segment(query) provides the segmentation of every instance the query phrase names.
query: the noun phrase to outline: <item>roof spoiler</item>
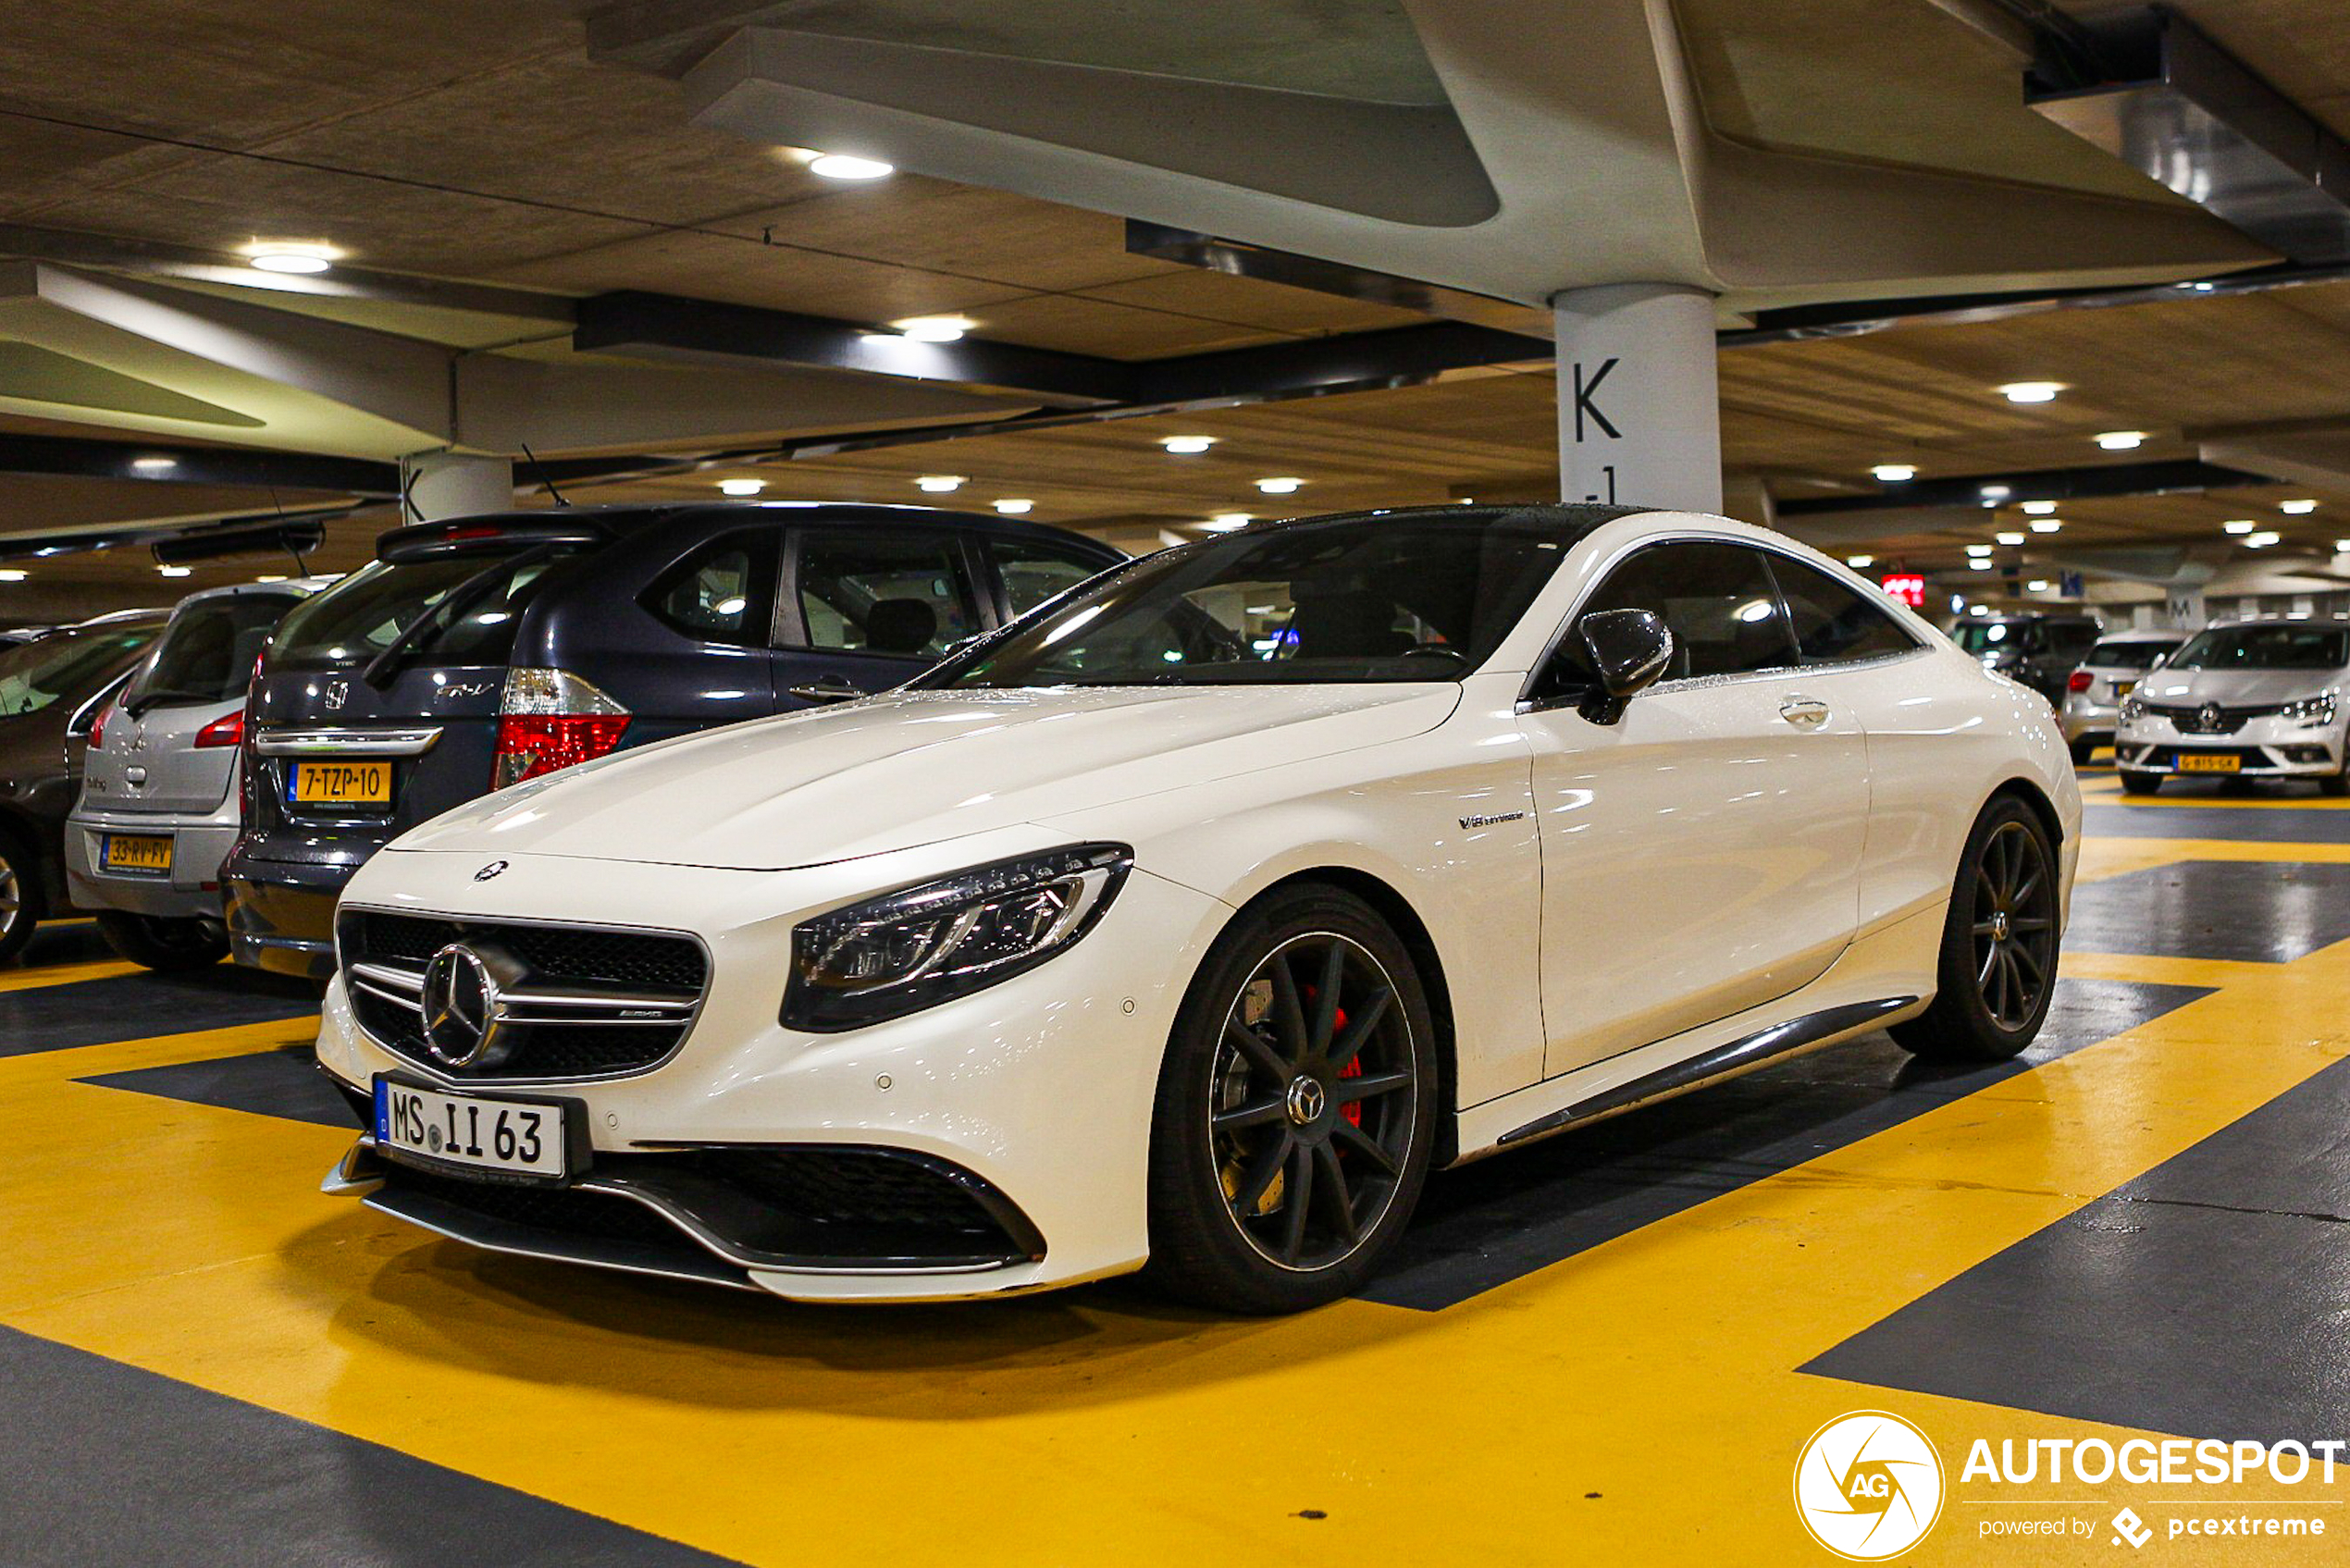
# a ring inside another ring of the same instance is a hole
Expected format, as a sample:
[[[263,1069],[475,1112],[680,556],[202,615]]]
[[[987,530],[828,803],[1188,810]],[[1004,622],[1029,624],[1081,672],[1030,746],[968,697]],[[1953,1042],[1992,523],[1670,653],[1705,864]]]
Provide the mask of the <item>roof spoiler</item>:
[[[442,520],[402,526],[384,532],[377,540],[377,557],[388,562],[410,562],[480,551],[505,550],[550,545],[589,545],[604,543],[616,536],[613,527],[600,520],[583,516],[557,514],[549,517],[498,515]]]

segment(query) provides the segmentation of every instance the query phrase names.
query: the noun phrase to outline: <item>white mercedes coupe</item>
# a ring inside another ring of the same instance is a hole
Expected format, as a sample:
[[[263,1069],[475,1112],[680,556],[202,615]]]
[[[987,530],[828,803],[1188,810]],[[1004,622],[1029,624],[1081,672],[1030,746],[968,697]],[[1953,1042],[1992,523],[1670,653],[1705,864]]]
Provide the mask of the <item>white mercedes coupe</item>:
[[[1299,1310],[1359,1288],[1405,1227],[1429,1174],[1796,1052],[1886,1027],[1913,1053],[1958,1061],[2008,1058],[2032,1041],[2048,1007],[2079,842],[2080,799],[2060,725],[2043,698],[1994,673],[1841,566],[1777,534],[1710,516],[1616,507],[1441,507],[1259,525],[1124,564],[982,638],[897,692],[671,741],[505,789],[414,830],[362,869],[343,897],[318,1055],[368,1130],[326,1183],[393,1216],[489,1249],[826,1300],[1008,1295],[1144,1268],[1168,1291],[1229,1311]],[[880,584],[875,619],[933,585]]]

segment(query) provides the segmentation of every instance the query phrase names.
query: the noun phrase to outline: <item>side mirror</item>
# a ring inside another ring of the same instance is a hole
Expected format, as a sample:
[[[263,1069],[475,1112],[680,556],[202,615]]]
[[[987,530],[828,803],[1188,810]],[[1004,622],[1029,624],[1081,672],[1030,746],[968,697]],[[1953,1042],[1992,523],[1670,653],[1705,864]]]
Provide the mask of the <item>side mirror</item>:
[[[1615,723],[1630,698],[1656,681],[1669,666],[1674,650],[1673,636],[1662,617],[1650,610],[1620,609],[1593,611],[1578,620],[1576,630],[1599,685],[1579,705],[1578,712],[1594,723]]]

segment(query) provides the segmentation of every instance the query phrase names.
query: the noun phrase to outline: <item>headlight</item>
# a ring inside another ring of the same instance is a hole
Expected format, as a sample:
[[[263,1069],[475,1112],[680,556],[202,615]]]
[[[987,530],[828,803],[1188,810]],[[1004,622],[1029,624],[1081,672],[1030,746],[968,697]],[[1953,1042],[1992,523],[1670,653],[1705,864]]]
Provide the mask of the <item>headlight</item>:
[[[2119,707],[2119,718],[2124,722],[2133,722],[2143,717],[2146,708],[2143,700],[2134,694],[2123,698]]]
[[[897,1018],[1007,980],[1045,960],[1083,936],[1106,911],[1131,867],[1132,851],[1123,845],[1089,844],[982,866],[820,915],[798,926],[793,936],[793,971],[780,1016],[788,1028],[822,1032],[843,1031]]]
[[[2289,722],[2295,722],[2310,727],[2321,727],[2331,722],[2336,715],[2336,698],[2334,693],[2328,692],[2287,703],[2280,710],[2279,716]]]

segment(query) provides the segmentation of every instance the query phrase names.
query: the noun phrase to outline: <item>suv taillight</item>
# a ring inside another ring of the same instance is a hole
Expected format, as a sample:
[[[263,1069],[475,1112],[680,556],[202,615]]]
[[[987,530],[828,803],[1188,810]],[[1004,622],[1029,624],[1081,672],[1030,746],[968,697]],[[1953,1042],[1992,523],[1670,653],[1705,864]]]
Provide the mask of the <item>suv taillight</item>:
[[[606,755],[618,746],[631,720],[627,710],[588,680],[560,669],[515,667],[508,672],[500,704],[493,788],[501,788]]]
[[[235,747],[241,745],[245,724],[245,710],[241,708],[203,726],[198,732],[192,743],[196,748]]]
[[[2083,669],[2073,671],[2068,680],[2068,690],[2072,693],[2080,693],[2087,691],[2092,685],[2093,677],[2089,671]]]
[[[93,751],[103,749],[105,729],[108,720],[117,710],[118,698],[110,698],[99,708],[89,733],[89,747]]]

